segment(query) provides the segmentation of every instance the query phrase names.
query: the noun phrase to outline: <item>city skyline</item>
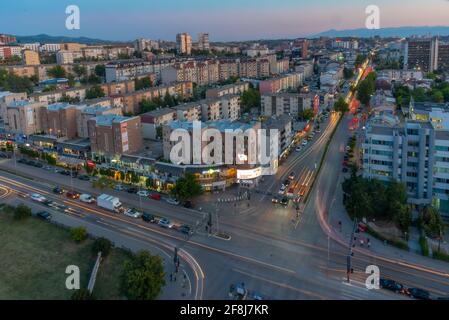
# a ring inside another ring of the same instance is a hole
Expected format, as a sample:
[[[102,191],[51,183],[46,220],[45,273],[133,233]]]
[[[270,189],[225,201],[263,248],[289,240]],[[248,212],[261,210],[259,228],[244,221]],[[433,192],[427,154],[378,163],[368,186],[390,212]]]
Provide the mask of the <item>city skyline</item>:
[[[193,3],[185,3],[172,0],[147,3],[136,0],[129,0],[124,7],[122,3],[100,0],[93,3],[81,0],[76,3],[66,0],[56,3],[46,0],[37,2],[25,0],[14,3],[2,4],[2,11],[0,15],[0,30],[5,33],[24,35],[46,34],[77,37],[86,36],[108,40],[127,41],[141,37],[174,41],[178,32],[190,32],[195,42],[198,32],[208,32],[211,36],[210,41],[237,41],[259,39],[293,38],[312,35],[332,29],[340,30],[364,28],[366,19],[365,8],[372,3],[365,1],[344,0],[339,2],[338,6],[329,0],[320,0],[313,3],[306,1],[294,1],[288,0],[281,3],[272,0],[256,1],[248,1],[242,4],[232,0],[222,3],[218,1],[197,1]],[[377,3],[380,9],[380,28],[408,26],[449,26],[449,2],[444,0],[430,0],[424,4],[418,0],[408,1],[406,7],[400,3],[392,3],[382,0]],[[78,5],[81,12],[81,29],[69,31],[65,27],[65,8],[72,4]],[[404,14],[397,15],[398,10]]]

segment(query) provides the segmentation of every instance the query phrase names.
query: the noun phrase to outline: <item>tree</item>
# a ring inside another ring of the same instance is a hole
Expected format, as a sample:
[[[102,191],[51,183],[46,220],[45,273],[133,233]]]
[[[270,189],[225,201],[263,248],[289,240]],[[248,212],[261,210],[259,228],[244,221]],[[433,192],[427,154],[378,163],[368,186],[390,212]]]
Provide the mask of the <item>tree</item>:
[[[339,97],[337,101],[334,104],[334,110],[343,114],[349,111],[349,105],[345,100],[343,97]]]
[[[432,100],[437,103],[441,103],[444,102],[444,96],[442,92],[440,91],[434,91],[432,96]]]
[[[298,113],[299,118],[300,118],[307,121],[313,118],[314,116],[314,111],[311,109],[307,109],[302,111]]]
[[[75,291],[74,292],[71,297],[71,300],[96,300],[96,298],[94,296],[88,289],[84,288],[81,288]]]
[[[347,80],[351,79],[354,75],[354,74],[353,70],[345,67],[343,71],[344,77]]]
[[[367,58],[366,55],[360,54],[359,53],[356,57],[355,63],[354,63],[357,68],[361,66],[362,66],[363,63],[366,59]]]
[[[261,102],[261,98],[259,90],[250,87],[249,89],[244,92],[243,93],[241,97],[241,105],[244,111],[244,112],[248,112],[253,108],[260,108]]]
[[[419,220],[419,224],[427,236],[432,238],[436,238],[440,236],[445,234],[445,225],[438,210],[431,206],[424,207],[424,209]]]
[[[153,300],[157,298],[165,285],[165,276],[163,263],[161,257],[152,255],[146,251],[140,251],[129,260],[125,261],[122,277],[121,285],[121,289],[128,299],[135,300]]]
[[[15,208],[14,213],[14,219],[17,220],[24,220],[31,216],[32,213],[30,208],[27,206],[23,204],[20,204]]]
[[[95,67],[95,71],[94,71],[97,76],[100,77],[104,78],[106,74],[105,73],[105,65],[101,64],[100,65],[96,65]]]
[[[58,65],[58,66],[53,67],[48,69],[47,72],[48,76],[55,78],[65,78],[66,76],[66,72],[64,68]]]
[[[87,75],[87,71],[86,67],[80,64],[76,64],[73,66],[73,70],[78,77],[79,78],[80,78]]]
[[[101,237],[96,239],[95,240],[92,246],[92,253],[95,255],[97,255],[99,251],[100,252],[102,253],[102,257],[104,257],[108,256],[110,252],[112,247],[112,243],[108,239]]]
[[[164,102],[165,106],[167,106],[172,107],[172,106],[176,105],[176,104],[173,98],[169,93],[168,90],[167,90],[164,97]]]
[[[193,174],[187,173],[185,176],[177,180],[175,187],[171,191],[174,196],[178,199],[184,201],[196,196],[201,195],[203,191],[201,186],[198,182],[196,178]]]
[[[33,83],[28,77],[21,77],[16,75],[12,73],[8,73],[5,69],[0,69],[0,87],[3,87],[4,89],[5,90],[13,92],[23,92],[32,93],[34,84]]]
[[[363,104],[367,106],[369,105],[371,97],[375,90],[375,86],[373,81],[370,79],[364,79],[359,85],[358,91],[357,94],[357,99]]]
[[[103,97],[105,96],[105,94],[103,90],[100,86],[96,85],[95,85],[86,91],[86,99],[93,99]]]
[[[153,84],[150,77],[146,77],[139,79],[135,79],[135,90],[139,90],[148,88],[152,86],[153,86]]]
[[[71,229],[71,239],[79,243],[82,242],[87,239],[87,232],[85,227],[79,226],[81,227],[76,227]]]

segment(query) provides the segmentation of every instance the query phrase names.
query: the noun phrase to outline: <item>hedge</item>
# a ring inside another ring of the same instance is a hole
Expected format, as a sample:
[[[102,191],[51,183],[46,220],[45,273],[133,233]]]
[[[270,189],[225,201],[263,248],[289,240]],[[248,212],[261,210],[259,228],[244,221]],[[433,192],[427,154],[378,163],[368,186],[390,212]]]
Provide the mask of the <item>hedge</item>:
[[[407,243],[401,240],[397,239],[390,239],[384,236],[373,229],[371,227],[367,226],[366,233],[367,233],[376,238],[380,240],[388,242],[387,243],[387,244],[391,245],[403,250],[409,251],[409,247]]]
[[[439,252],[436,250],[434,251],[433,252],[433,258],[439,260],[446,261],[444,262],[449,262],[449,254],[447,254],[443,252]]]
[[[429,248],[427,240],[424,236],[420,236],[419,241],[421,247],[421,251],[423,256],[429,256]]]

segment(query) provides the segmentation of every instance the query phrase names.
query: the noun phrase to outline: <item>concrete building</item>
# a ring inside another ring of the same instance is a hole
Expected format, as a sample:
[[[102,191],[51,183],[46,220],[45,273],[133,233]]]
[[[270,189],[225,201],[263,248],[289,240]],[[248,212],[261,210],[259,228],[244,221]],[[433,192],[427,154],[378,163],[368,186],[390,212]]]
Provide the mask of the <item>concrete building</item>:
[[[206,98],[215,98],[231,94],[241,94],[247,90],[249,89],[250,83],[248,82],[238,82],[231,84],[208,89],[206,91]]]
[[[39,51],[44,52],[56,52],[60,50],[61,50],[61,44],[54,44],[48,43],[40,46]]]
[[[290,115],[293,117],[297,117],[299,113],[309,109],[313,109],[314,94],[307,94],[285,93],[274,93],[272,94],[265,94],[261,96],[261,114],[268,117],[275,116]]]
[[[122,116],[122,110],[120,107],[116,107],[108,105],[107,106],[97,105],[90,106],[86,105],[78,106],[76,112],[76,118],[77,136],[81,138],[89,138],[88,125],[88,121],[93,118],[99,116],[113,115]]]
[[[46,103],[34,102],[27,100],[17,100],[7,104],[6,113],[7,121],[5,125],[6,131],[10,133],[17,134],[26,135],[26,136],[40,132],[44,131],[44,127],[42,121],[42,115],[46,110]]]
[[[144,50],[150,51],[154,49],[154,50],[158,50],[159,48],[159,42],[150,39],[140,38],[135,41],[134,46],[135,50],[139,52],[146,51]]]
[[[438,53],[438,69],[441,70],[449,70],[449,43],[447,43],[439,42]]]
[[[75,59],[80,59],[84,57],[82,51],[73,51],[61,50],[56,53],[56,56],[57,64],[62,65],[68,64],[72,64],[77,60]]]
[[[22,60],[25,65],[40,65],[39,53],[36,51],[25,49],[22,53]]]
[[[186,33],[181,33],[176,35],[176,47],[178,54],[182,54],[189,55],[191,54],[192,44],[192,42],[190,34]]]
[[[171,122],[176,120],[177,114],[177,110],[170,108],[161,108],[163,109],[154,110],[140,115],[142,126],[142,134],[144,139],[151,139],[153,140],[158,138],[158,128]]]
[[[43,131],[48,134],[59,138],[64,137],[71,139],[77,137],[77,106],[66,103],[57,103],[53,104],[50,104],[42,114],[42,121]]]
[[[435,37],[431,38],[409,38],[407,41],[404,65],[409,69],[417,69],[421,70],[425,72],[431,72],[438,69],[438,38]]]
[[[259,89],[261,94],[272,93],[276,93],[281,91],[285,91],[291,89],[295,89],[299,87],[299,86],[303,84],[303,74],[299,72],[292,73],[276,77],[261,81],[259,85]]]
[[[153,83],[161,79],[161,71],[166,68],[174,64],[174,63],[169,60],[159,60],[157,61],[148,62],[140,61],[112,62],[106,64],[105,68],[106,76],[106,82],[110,83],[113,82],[117,82],[134,79],[139,76],[146,75],[153,77],[155,80]],[[150,75],[154,73],[154,76]]]
[[[14,93],[7,91],[0,91],[0,118],[3,123],[1,124],[5,125],[7,122],[7,107],[10,103],[18,101],[22,101],[27,99],[27,94],[26,92],[20,93]]]
[[[198,36],[198,50],[207,51],[211,50],[210,49],[209,38],[209,34],[207,33],[199,33]]]
[[[102,115],[89,119],[88,124],[89,138],[91,142],[91,149],[94,157],[97,156],[105,156],[109,157],[117,155],[132,153],[139,151],[142,146],[142,134],[141,121],[140,117],[128,117],[113,115]]]

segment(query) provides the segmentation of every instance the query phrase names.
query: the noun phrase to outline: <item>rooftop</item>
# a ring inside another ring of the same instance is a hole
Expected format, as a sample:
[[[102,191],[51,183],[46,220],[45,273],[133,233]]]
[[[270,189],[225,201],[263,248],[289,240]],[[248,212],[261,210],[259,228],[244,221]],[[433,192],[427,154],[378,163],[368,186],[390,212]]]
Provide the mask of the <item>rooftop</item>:
[[[135,117],[130,117],[115,115],[101,115],[90,119],[96,121],[96,124],[100,126],[110,126],[114,123],[120,123],[131,119]]]
[[[48,105],[48,110],[51,111],[57,111],[70,108],[75,106],[68,103],[56,103]]]

